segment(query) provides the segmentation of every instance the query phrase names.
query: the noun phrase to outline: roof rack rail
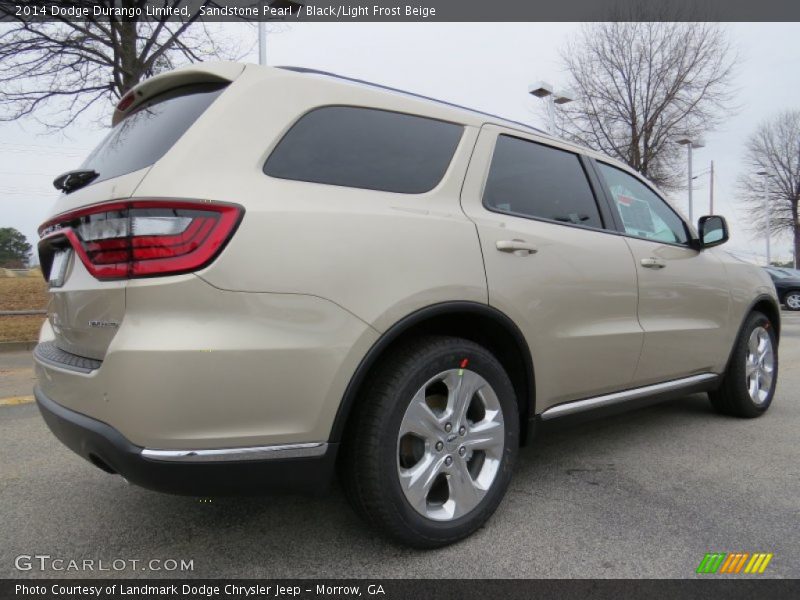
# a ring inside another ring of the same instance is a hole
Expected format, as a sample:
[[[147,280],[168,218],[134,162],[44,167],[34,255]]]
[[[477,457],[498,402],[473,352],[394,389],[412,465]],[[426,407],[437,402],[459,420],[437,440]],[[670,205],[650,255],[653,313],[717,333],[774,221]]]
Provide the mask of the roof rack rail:
[[[552,137],[544,131],[525,123],[507,118],[454,103],[389,86],[325,71],[310,68],[293,66],[278,66],[275,68],[301,73],[306,73],[327,76],[384,90],[403,94],[417,98],[435,102],[441,104],[500,120],[500,121],[517,125],[529,130]]]

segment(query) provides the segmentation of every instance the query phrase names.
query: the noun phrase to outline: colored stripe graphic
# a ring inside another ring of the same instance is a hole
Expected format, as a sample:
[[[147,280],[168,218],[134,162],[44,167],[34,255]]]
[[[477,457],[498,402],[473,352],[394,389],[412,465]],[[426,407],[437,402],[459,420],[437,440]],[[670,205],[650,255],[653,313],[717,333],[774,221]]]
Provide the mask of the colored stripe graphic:
[[[706,573],[704,574],[716,573],[726,556],[726,553],[706,553],[696,571],[698,573]]]
[[[774,555],[773,553],[740,553],[706,553],[703,559],[697,568],[695,573],[702,574],[740,574],[744,568],[744,573],[749,574],[760,574],[764,572]]]
[[[754,553],[750,561],[744,571],[746,573],[759,574],[764,572],[767,566],[773,557],[773,553]]]
[[[720,569],[719,573],[738,573],[746,560],[751,555],[748,553],[730,553]]]

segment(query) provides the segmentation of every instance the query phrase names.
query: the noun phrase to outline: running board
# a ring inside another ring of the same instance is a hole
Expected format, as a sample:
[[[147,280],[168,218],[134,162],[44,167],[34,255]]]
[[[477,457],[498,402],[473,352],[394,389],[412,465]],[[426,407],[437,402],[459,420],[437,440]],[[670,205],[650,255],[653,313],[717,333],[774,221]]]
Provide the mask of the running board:
[[[605,407],[643,398],[684,391],[688,393],[702,391],[713,388],[711,384],[719,378],[717,374],[706,373],[685,378],[618,392],[586,399],[568,402],[554,406],[544,411],[539,417],[543,420],[547,420],[598,408]]]

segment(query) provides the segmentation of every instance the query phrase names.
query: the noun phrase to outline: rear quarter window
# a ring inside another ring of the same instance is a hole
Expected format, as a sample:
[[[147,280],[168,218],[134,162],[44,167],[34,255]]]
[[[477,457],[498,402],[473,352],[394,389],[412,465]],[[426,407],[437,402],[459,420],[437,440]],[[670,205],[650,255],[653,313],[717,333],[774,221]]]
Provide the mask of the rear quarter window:
[[[223,91],[228,83],[214,83],[181,86],[160,94],[145,102],[117,124],[93,151],[79,168],[97,171],[100,176],[94,181],[101,181],[136,171],[152,165],[164,155]]]
[[[424,117],[375,109],[341,106],[330,106],[313,110],[299,119],[279,142],[264,165],[264,173],[277,178],[398,193],[417,194],[430,191],[441,181],[450,163],[463,132],[461,125]]]

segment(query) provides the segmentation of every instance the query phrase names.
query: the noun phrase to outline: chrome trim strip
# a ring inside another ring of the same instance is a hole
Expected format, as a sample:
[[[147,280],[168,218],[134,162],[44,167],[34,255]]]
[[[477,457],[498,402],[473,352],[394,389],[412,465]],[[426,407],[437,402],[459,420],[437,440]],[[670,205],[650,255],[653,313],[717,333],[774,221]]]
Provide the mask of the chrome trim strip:
[[[679,389],[718,378],[717,374],[707,373],[685,378],[637,388],[581,400],[568,402],[554,406],[544,411],[540,416],[543,421],[588,410],[633,400],[660,393]]]
[[[144,449],[140,452],[143,458],[155,461],[172,462],[216,462],[266,460],[315,457],[324,455],[328,447],[328,443],[318,442],[306,443],[234,448],[197,450],[186,449],[182,450]]]

